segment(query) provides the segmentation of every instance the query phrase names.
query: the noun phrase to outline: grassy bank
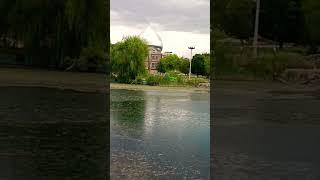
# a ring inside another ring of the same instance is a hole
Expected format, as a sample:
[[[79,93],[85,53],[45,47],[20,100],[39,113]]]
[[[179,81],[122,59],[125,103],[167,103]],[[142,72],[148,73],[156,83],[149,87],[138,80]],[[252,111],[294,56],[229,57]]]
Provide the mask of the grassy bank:
[[[0,86],[13,86],[36,87],[46,87],[53,88],[68,89],[80,91],[93,92],[106,92],[106,76],[103,74],[91,73],[71,72],[51,71],[39,69],[12,68],[0,68]]]
[[[206,93],[210,92],[210,88],[199,88],[187,86],[157,86],[141,85],[127,84],[115,83],[111,83],[110,86],[111,90],[114,89],[120,89],[135,90],[139,90],[158,91],[170,91],[189,92],[195,92]]]
[[[223,43],[219,43],[216,48],[216,52],[214,56],[215,61],[215,75],[216,79],[227,80],[274,80],[279,78],[292,81],[308,80],[309,76],[305,75],[304,71],[309,71],[317,69],[320,70],[319,55],[311,55],[306,53],[307,49],[300,47],[291,47],[280,49],[275,49],[268,47],[258,49],[258,55],[255,59],[252,53],[253,49],[250,47],[232,46]],[[291,70],[295,68],[295,72]]]
[[[205,86],[209,87],[209,81],[208,77],[192,75],[190,78],[186,75],[177,71],[168,71],[170,72],[151,74],[147,73],[136,76],[135,79],[129,79],[125,81],[124,81],[120,79],[115,75],[113,75],[111,79],[112,81],[110,82],[121,83],[129,84],[142,85],[158,86],[162,86],[169,87],[167,86],[183,87],[198,87]]]
[[[51,71],[41,69],[19,68],[0,68],[0,86],[11,86],[34,87],[43,87],[65,89],[69,89],[78,91],[91,92],[107,92],[107,83],[105,74],[89,73],[73,72]],[[197,92],[209,92],[209,88],[198,88],[189,86],[181,85],[180,86],[176,85],[175,86],[171,85],[154,86],[144,85],[135,85],[127,84],[111,83],[110,88],[113,89],[145,90],[163,90],[174,91]]]

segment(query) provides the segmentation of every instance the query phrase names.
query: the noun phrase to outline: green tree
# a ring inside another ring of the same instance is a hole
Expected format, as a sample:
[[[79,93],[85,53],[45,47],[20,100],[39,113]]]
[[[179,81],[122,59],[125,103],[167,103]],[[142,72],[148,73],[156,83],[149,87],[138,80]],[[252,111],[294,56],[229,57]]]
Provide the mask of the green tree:
[[[200,75],[207,75],[206,70],[206,64],[207,62],[205,61],[209,61],[210,57],[210,55],[208,54],[197,54],[193,56],[192,62],[192,66],[191,70],[193,74]]]
[[[143,74],[146,72],[145,65],[144,63],[149,53],[148,46],[145,40],[142,39],[137,36],[127,36],[129,37],[125,37],[122,41],[117,43],[112,46],[111,51],[111,64],[112,72],[116,74],[118,77],[117,79],[119,82],[128,83],[136,78],[138,75]]]
[[[210,76],[210,68],[211,70],[210,65],[210,60],[211,58],[209,54],[205,59],[204,64],[204,75],[209,76]]]
[[[180,63],[179,70],[181,73],[188,74],[189,72],[189,68],[190,64],[189,66],[190,61],[189,63],[190,60],[186,58],[180,58]]]
[[[251,0],[223,0],[215,2],[214,6],[214,10],[216,10],[214,14],[213,21],[214,19],[214,26],[219,27],[224,29],[226,33],[232,36],[239,38],[243,44],[244,46],[244,40],[248,40],[249,38],[253,33],[253,23],[254,15],[253,17],[254,2]]]
[[[53,1],[47,0],[1,0],[0,5],[0,18],[1,22],[0,31],[0,37],[2,41],[0,48],[17,48],[18,43],[23,44],[24,55],[27,60],[27,64],[34,65],[48,66],[58,68],[65,58],[79,59],[81,54],[89,48],[94,48],[106,52],[108,44],[108,30],[106,25],[109,20],[107,10],[109,5],[107,0],[57,0]]]
[[[159,60],[161,61],[158,63],[157,70],[162,73],[163,73],[173,70],[179,70],[180,60],[180,58],[175,54],[171,54],[167,56]]]
[[[309,0],[304,0],[303,3],[303,9],[305,16],[306,25],[308,38],[308,41],[311,46],[311,53],[316,53],[317,51],[317,46],[320,42],[320,25],[319,21],[320,17],[320,3],[319,1]]]
[[[295,42],[293,43],[301,42],[303,39],[304,33],[303,35],[304,29],[304,21],[301,0],[269,0],[265,1],[261,1],[261,11],[260,26],[259,30],[261,35],[269,39],[273,40],[279,44],[280,48],[282,48],[283,44],[287,42]]]

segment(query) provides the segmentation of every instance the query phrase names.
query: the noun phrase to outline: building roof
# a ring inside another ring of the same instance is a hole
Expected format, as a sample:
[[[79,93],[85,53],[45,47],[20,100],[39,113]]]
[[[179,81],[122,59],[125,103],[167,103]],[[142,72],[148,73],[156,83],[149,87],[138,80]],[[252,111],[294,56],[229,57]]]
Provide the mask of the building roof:
[[[158,33],[154,30],[153,30],[151,26],[150,26],[146,28],[139,36],[143,38],[147,41],[148,45],[153,46],[160,47],[162,50],[163,46],[162,40]]]

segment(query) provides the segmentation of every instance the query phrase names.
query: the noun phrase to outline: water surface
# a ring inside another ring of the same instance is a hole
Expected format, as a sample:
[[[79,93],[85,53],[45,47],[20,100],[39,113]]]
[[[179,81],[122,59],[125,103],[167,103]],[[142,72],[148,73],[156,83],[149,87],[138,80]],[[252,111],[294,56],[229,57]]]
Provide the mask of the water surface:
[[[54,180],[58,179],[79,180],[105,180],[108,170],[108,161],[107,157],[108,151],[108,120],[105,94],[93,93],[82,93],[75,91],[46,88],[28,87],[0,87],[0,179],[9,180],[30,180],[41,179]]]
[[[181,92],[147,91],[112,90],[111,93],[111,175],[112,179],[154,179],[159,178],[180,179],[184,178],[195,179],[208,179],[209,175],[210,145],[210,132],[209,93],[185,93]]]
[[[215,178],[220,180],[239,179],[248,179],[271,180],[285,179],[296,180],[306,179],[315,180],[320,178],[320,130],[320,99],[316,92],[304,91],[297,92],[291,91],[284,91],[281,87],[264,85],[260,87],[256,84],[250,82],[247,86],[239,87],[235,85],[222,85],[216,84],[213,97],[214,111],[214,127],[212,130],[214,140],[212,146],[213,150],[213,174]]]

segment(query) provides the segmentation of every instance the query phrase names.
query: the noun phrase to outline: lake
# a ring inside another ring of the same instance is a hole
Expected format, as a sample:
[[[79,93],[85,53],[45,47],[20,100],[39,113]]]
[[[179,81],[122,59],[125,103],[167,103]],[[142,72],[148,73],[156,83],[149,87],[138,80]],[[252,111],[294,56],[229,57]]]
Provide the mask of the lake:
[[[319,88],[312,89],[305,87],[294,88],[279,84],[257,83],[248,83],[244,84],[235,82],[217,82],[214,91],[213,101],[214,105],[214,128],[212,129],[214,154],[213,155],[213,170],[214,178],[219,180],[240,179],[276,180],[281,179],[299,180],[304,179],[315,180],[320,178],[320,130],[320,103]]]
[[[210,174],[210,97],[208,93],[168,92],[163,90],[155,91],[111,90],[111,117],[110,121],[111,149],[111,179],[153,179],[157,178],[168,179],[208,179]]]
[[[95,180],[105,180],[107,173],[108,163],[108,131],[109,127],[106,104],[107,98],[105,94],[101,93],[85,93],[69,90],[62,90],[51,88],[27,87],[0,87],[0,177],[1,180],[25,180],[44,179],[53,180],[57,179],[82,180],[94,179]]]

